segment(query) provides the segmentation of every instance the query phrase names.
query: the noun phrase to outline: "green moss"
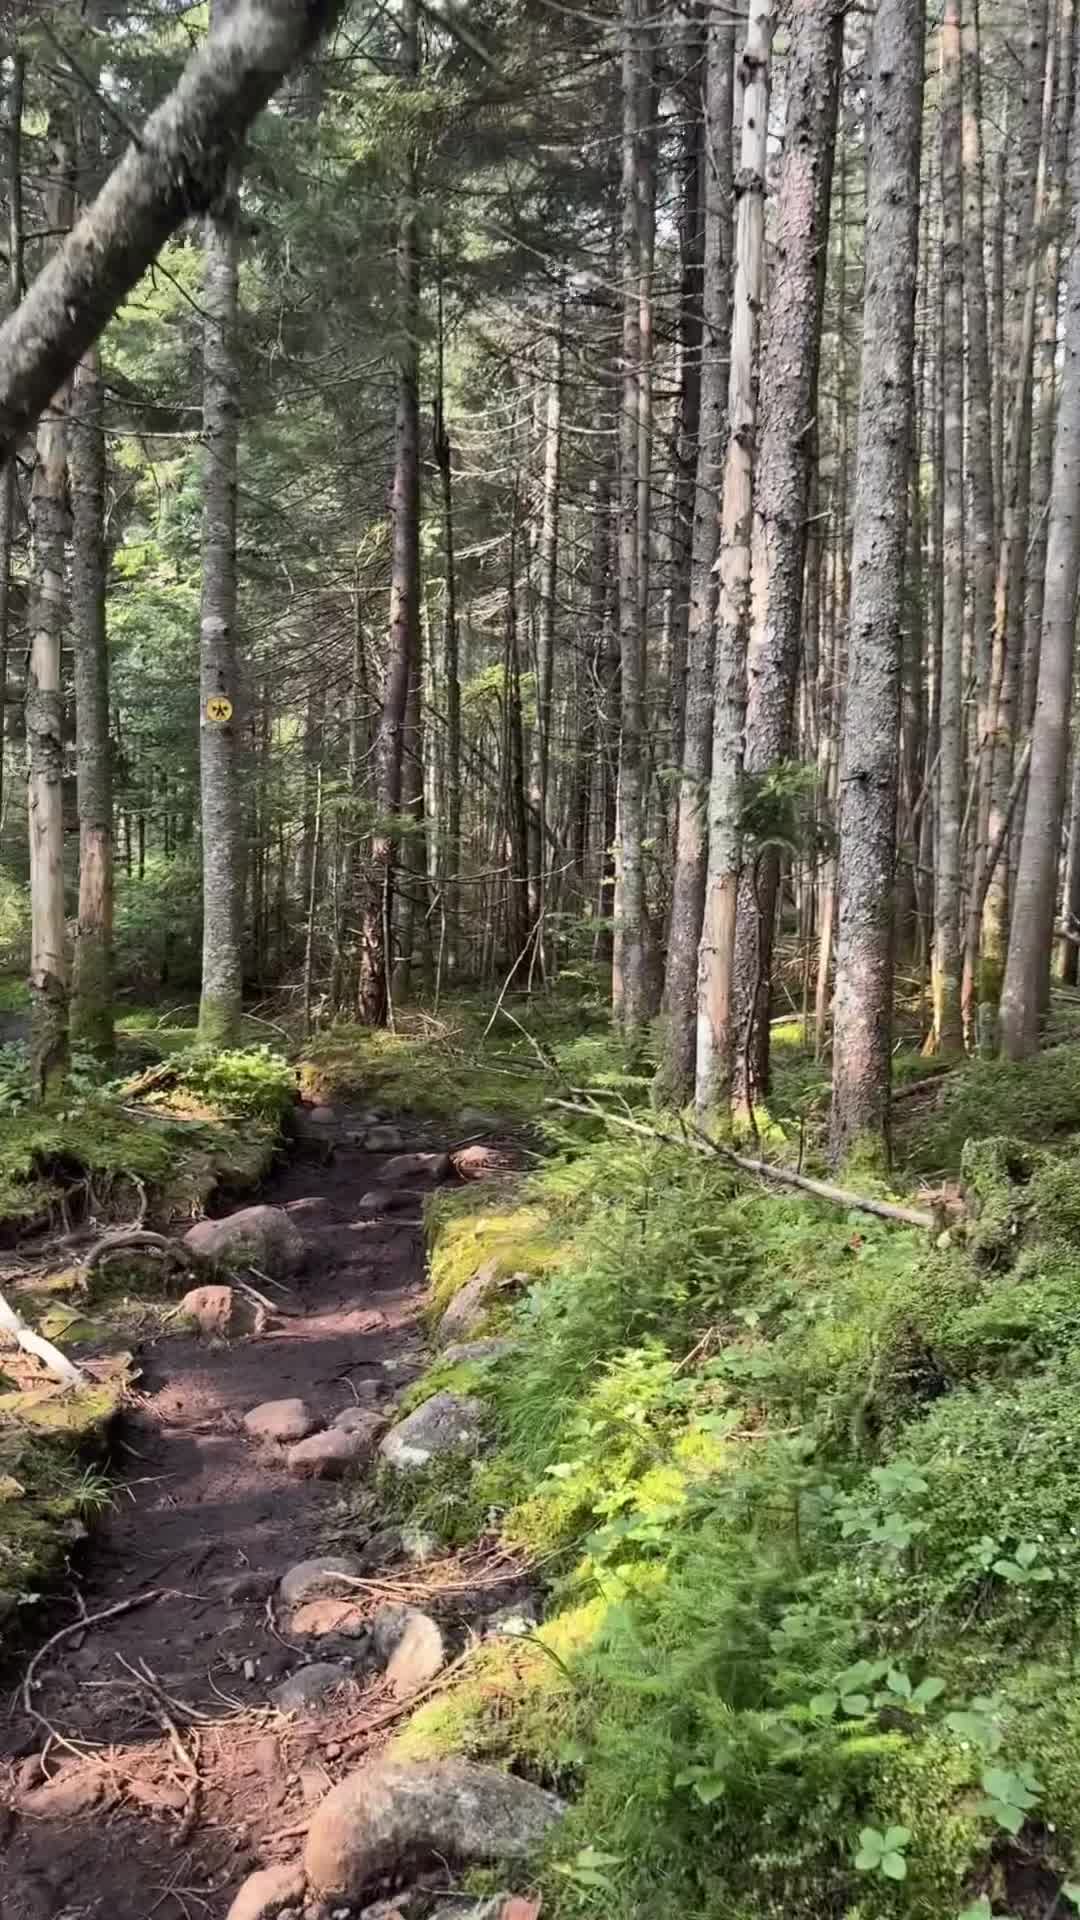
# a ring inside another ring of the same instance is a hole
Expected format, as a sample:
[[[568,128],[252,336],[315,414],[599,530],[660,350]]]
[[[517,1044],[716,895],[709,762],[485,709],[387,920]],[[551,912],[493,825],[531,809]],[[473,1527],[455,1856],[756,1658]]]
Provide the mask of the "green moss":
[[[15,1596],[34,1594],[50,1583],[63,1569],[70,1549],[85,1535],[84,1521],[109,1500],[108,1486],[100,1472],[86,1464],[100,1453],[103,1439],[123,1392],[123,1378],[111,1384],[60,1395],[44,1390],[0,1394],[0,1592]],[[0,1616],[0,1646],[7,1630]]]
[[[965,1141],[961,1158],[961,1184],[971,1219],[967,1240],[974,1258],[986,1267],[1011,1264],[1033,1199],[1028,1191],[1035,1167],[1035,1156],[1019,1142],[1005,1135]]]

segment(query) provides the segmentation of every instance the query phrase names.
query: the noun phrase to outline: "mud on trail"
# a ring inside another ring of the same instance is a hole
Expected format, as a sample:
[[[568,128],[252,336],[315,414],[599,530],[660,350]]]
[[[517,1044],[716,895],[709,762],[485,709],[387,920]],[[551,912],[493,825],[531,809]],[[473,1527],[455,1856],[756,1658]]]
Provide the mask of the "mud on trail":
[[[123,1481],[82,1565],[76,1604],[89,1621],[37,1656],[29,1717],[20,1681],[0,1717],[0,1920],[194,1920],[225,1915],[232,1892],[254,1866],[295,1855],[308,1809],[383,1736],[377,1728],[395,1718],[386,1684],[365,1670],[357,1639],[293,1639],[274,1606],[277,1581],[288,1568],[309,1557],[356,1548],[379,1524],[361,1488],[290,1476],[281,1446],[249,1437],[241,1419],[256,1403],[300,1396],[323,1427],[355,1403],[386,1410],[423,1365],[420,1314],[425,1285],[420,1193],[394,1196],[403,1209],[367,1218],[359,1203],[389,1157],[349,1144],[350,1115],[343,1109],[333,1158],[298,1157],[262,1191],[261,1200],[288,1209],[308,1245],[304,1269],[288,1288],[296,1313],[253,1338],[218,1345],[192,1336],[166,1337],[141,1354],[140,1396],[120,1427],[112,1455]],[[329,1698],[288,1718],[269,1705],[274,1686],[309,1660],[339,1660],[356,1675]],[[440,1145],[411,1123],[402,1143],[409,1149]],[[139,1603],[93,1625],[91,1617],[133,1600]],[[58,1626],[81,1619],[65,1606],[56,1616]]]

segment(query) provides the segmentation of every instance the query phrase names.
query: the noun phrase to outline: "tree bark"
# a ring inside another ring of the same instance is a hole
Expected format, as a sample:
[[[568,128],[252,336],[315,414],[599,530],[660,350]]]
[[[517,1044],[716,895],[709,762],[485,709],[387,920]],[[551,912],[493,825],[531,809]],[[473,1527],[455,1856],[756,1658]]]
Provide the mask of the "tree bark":
[[[69,980],[64,897],[63,732],[62,649],[66,610],[66,543],[69,527],[67,486],[69,382],[64,381],[39,423],[31,509],[33,538],[26,715],[29,775],[28,802],[31,910],[31,1062],[36,1096],[42,1099],[62,1081],[68,1063]],[[51,110],[49,188],[45,201],[49,226],[58,234],[68,230],[73,214],[71,138],[64,111],[55,104]]]
[[[757,401],[757,359],[764,280],[764,223],[771,46],[774,24],[772,0],[752,0],[742,61],[743,119],[739,173],[728,409],[728,434],[723,480],[719,549],[712,759],[708,807],[709,834],[704,915],[700,947],[695,1100],[699,1113],[724,1115],[730,1102],[735,1054],[733,987],[735,926],[742,843],[743,748],[746,702],[746,648],[750,616],[752,501]]]
[[[203,453],[202,588],[200,610],[200,766],[203,893],[202,977],[198,1025],[201,1043],[220,1047],[236,1045],[241,1032],[243,875],[240,798],[241,700],[237,638],[237,481],[240,413],[237,366],[239,240],[236,180],[231,178],[207,224],[203,293]],[[218,23],[229,0],[214,0],[213,20]]]
[[[644,819],[644,691],[645,657],[643,624],[642,511],[648,507],[647,489],[641,486],[644,354],[642,285],[646,202],[646,147],[643,111],[647,91],[643,23],[648,0],[622,0],[622,173],[621,177],[622,295],[622,399],[619,426],[619,503],[618,564],[621,679],[618,803],[615,954],[613,980],[613,1013],[626,1032],[633,1033],[643,1027],[647,1014],[643,825]]]
[[[871,63],[862,369],[853,538],[849,667],[840,777],[840,827],[831,1150],[834,1163],[841,1163],[861,1141],[888,1155],[893,964],[893,906],[902,614],[908,462],[913,410],[914,302],[917,273],[924,18],[922,0],[881,0],[875,19]]]
[[[11,75],[6,105],[4,137],[8,230],[8,279],[11,311],[18,306],[23,290],[22,144],[22,121],[26,57],[16,48],[11,55]],[[15,460],[6,461],[0,480],[0,825],[4,817],[7,681],[11,620],[11,566],[18,498]]]
[[[1072,241],[1064,324],[1064,351],[1050,499],[1040,662],[1026,808],[1015,890],[1015,903],[1001,1001],[1001,1035],[1003,1052],[1013,1060],[1028,1056],[1036,1047],[1051,958],[1070,717],[1077,590],[1080,579],[1080,140],[1074,137],[1070,181],[1073,208]]]
[[[224,190],[247,129],[288,71],[336,20],[342,0],[238,0],[226,17],[217,21],[210,39],[192,56],[175,88],[151,117],[57,254],[37,277],[18,310],[0,330],[0,460],[10,457],[18,435],[30,428],[52,395],[60,388],[172,232],[190,215],[208,211]]]
[[[540,533],[537,554],[539,578],[536,639],[536,720],[531,747],[530,774],[530,911],[534,920],[543,916],[546,903],[545,879],[547,856],[548,798],[559,547],[560,479],[561,474],[564,324],[564,303],[560,300],[554,337],[550,346],[551,359],[546,397]]]
[[[933,1024],[927,1051],[956,1053],[962,1049],[960,913],[961,859],[960,834],[963,799],[963,667],[965,599],[964,554],[964,335],[961,29],[959,0],[946,0],[941,36],[940,157],[944,323],[942,346],[943,412],[943,611],[936,790],[937,818],[932,976]]]
[[[767,334],[762,358],[760,454],[754,488],[753,609],[747,657],[746,774],[755,781],[774,773],[792,754],[795,695],[801,642],[807,521],[816,433],[817,388],[844,13],[837,0],[798,0],[791,15],[786,82],[786,124],[779,180]],[[735,964],[737,1058],[735,1070],[736,1098],[745,1107],[769,1087],[770,983],[780,860],[777,846],[762,846],[755,876],[744,872],[739,893]]]
[[[705,130],[702,189],[705,209],[701,387],[693,516],[683,735],[676,849],[665,986],[665,1052],[657,1073],[655,1095],[660,1104],[679,1107],[693,1098],[695,1076],[698,954],[705,890],[707,795],[711,764],[716,586],[714,568],[719,534],[718,513],[725,440],[730,332],[731,218],[733,182],[732,122],[735,32],[734,18],[714,10],[709,16],[704,97]]]
[[[359,962],[359,1002],[361,1017],[372,1026],[385,1024],[389,1015],[392,957],[388,950],[393,916],[393,890],[397,832],[401,806],[405,723],[410,676],[419,657],[420,561],[419,370],[420,273],[417,154],[411,147],[406,155],[396,254],[398,317],[398,390],[391,503],[391,577],[388,651],[379,724],[374,747],[377,824],[370,848],[370,874],[362,923]],[[401,69],[406,86],[417,86],[420,56],[417,0],[401,0]]]
[[[69,468],[73,518],[71,609],[74,648],[79,836],[79,898],[73,973],[72,1038],[75,1047],[107,1058],[113,1051],[113,841],[109,677],[106,629],[105,478],[104,400],[96,347],[90,347],[77,370],[71,403]]]

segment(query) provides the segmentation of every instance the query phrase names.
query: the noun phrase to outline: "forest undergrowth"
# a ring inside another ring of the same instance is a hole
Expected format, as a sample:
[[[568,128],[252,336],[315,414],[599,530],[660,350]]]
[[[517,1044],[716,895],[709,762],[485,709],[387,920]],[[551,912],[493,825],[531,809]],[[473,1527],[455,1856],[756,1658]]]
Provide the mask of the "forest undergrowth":
[[[430,1218],[433,1320],[484,1260],[517,1277],[485,1324],[514,1343],[491,1359],[433,1367],[411,1398],[449,1386],[486,1400],[491,1444],[463,1482],[460,1468],[412,1486],[408,1512],[456,1543],[496,1530],[534,1562],[547,1617],[535,1636],[483,1646],[448,1690],[420,1708],[395,1744],[408,1757],[463,1753],[507,1764],[561,1790],[573,1807],[542,1871],[547,1912],[718,1917],[1052,1915],[1080,1902],[1080,1686],[1075,1657],[1080,1540],[1080,1045],[1072,1040],[1019,1067],[974,1061],[903,1106],[894,1183],[902,1192],[928,1180],[963,1186],[969,1218],[935,1237],[736,1178],[724,1164],[548,1106],[520,1067],[546,1157],[518,1182],[440,1197]],[[517,1033],[510,1057],[547,1056],[550,1073],[648,1124],[649,1061],[578,1022],[572,1038]],[[816,1166],[825,1081],[792,1032],[781,1031],[772,1112],[759,1118],[768,1155]],[[398,1041],[399,1074],[425,1061]]]
[[[510,1766],[560,1790],[572,1808],[539,1870],[548,1913],[565,1915],[942,1917],[1068,1913],[1080,1898],[1080,1691],[1075,1655],[1080,1543],[1080,1039],[1058,1044],[1021,1066],[974,1060],[900,1105],[894,1191],[961,1185],[967,1212],[936,1237],[747,1180],[722,1162],[549,1103],[585,1097],[665,1134],[676,1122],[651,1108],[652,1051],[618,1042],[583,982],[569,982],[561,999],[509,1007],[494,1025],[470,1004],[403,1017],[395,1034],[333,1026],[288,1059],[263,1044],[216,1059],[151,1035],[138,1043],[149,1087],[128,1099],[116,1083],[71,1094],[63,1115],[24,1112],[13,1089],[2,1131],[3,1174],[17,1189],[30,1126],[63,1130],[65,1180],[136,1177],[157,1220],[241,1155],[265,1165],[295,1090],[445,1116],[449,1131],[493,1112],[516,1126],[531,1155],[524,1175],[440,1194],[429,1213],[434,1361],[410,1401],[448,1386],[486,1401],[490,1442],[476,1462],[379,1488],[384,1502],[457,1544],[498,1535],[533,1565],[545,1619],[533,1635],[487,1641],[396,1736],[400,1756],[469,1755]],[[32,1593],[109,1493],[76,1428],[44,1437],[0,1400],[0,1585]],[[764,1155],[820,1172],[828,1087],[795,1027],[777,1030],[773,1102],[758,1118]],[[169,1304],[161,1274],[143,1266],[78,1295],[32,1302],[68,1344],[109,1318],[127,1338]],[[439,1359],[437,1321],[462,1284],[487,1260],[510,1280],[484,1326],[513,1344],[474,1362]],[[98,1433],[124,1387],[123,1379],[86,1397],[86,1431]],[[851,1183],[881,1196],[885,1183],[852,1170]]]

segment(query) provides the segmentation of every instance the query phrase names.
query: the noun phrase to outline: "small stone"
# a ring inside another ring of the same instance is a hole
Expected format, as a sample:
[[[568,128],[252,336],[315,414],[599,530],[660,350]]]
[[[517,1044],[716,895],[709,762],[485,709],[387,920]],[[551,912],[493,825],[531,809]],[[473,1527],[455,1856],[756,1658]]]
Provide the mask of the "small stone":
[[[328,1555],[303,1561],[291,1567],[281,1579],[279,1591],[283,1606],[290,1610],[319,1595],[342,1589],[341,1576],[357,1576],[362,1570],[359,1561],[352,1555]]]
[[[326,1105],[318,1105],[307,1109],[307,1118],[313,1124],[319,1126],[331,1126],[336,1124],[338,1116],[334,1108]]]
[[[401,1471],[426,1466],[431,1459],[456,1454],[473,1454],[478,1450],[484,1413],[483,1403],[477,1399],[443,1390],[424,1402],[403,1420],[391,1428],[380,1443],[380,1452],[388,1463]]]
[[[448,1365],[487,1364],[519,1350],[521,1343],[510,1338],[502,1338],[493,1336],[469,1342],[452,1342],[440,1350],[440,1361]]]
[[[514,1150],[480,1143],[475,1143],[455,1150],[450,1156],[453,1169],[460,1179],[472,1181],[496,1178],[520,1172],[523,1166],[522,1156]]]
[[[100,1768],[79,1766],[66,1770],[22,1796],[19,1805],[23,1813],[40,1819],[70,1819],[89,1812],[101,1798],[104,1782]]]
[[[380,1170],[380,1183],[385,1186],[419,1177],[438,1182],[445,1180],[451,1172],[450,1156],[445,1153],[421,1152],[399,1154],[387,1161]]]
[[[306,1888],[306,1876],[299,1862],[260,1870],[249,1877],[236,1895],[229,1909],[227,1920],[272,1920],[303,1899]]]
[[[386,1416],[374,1411],[371,1407],[354,1406],[343,1410],[333,1419],[331,1431],[339,1431],[351,1434],[356,1433],[366,1434],[374,1441],[387,1424]]]
[[[365,1191],[357,1204],[358,1214],[367,1217],[375,1217],[389,1213],[410,1211],[421,1203],[422,1196],[414,1190],[403,1187],[378,1186]]]
[[[220,1220],[205,1220],[198,1223],[185,1234],[183,1243],[189,1252],[216,1265],[238,1268],[254,1266],[274,1278],[285,1279],[300,1269],[306,1256],[304,1240],[295,1223],[283,1209],[266,1205],[259,1205],[243,1209]]]
[[[274,1705],[282,1712],[294,1712],[319,1702],[347,1681],[349,1676],[344,1666],[328,1662],[317,1662],[297,1670],[275,1689],[272,1695]]]
[[[222,1576],[211,1583],[215,1590],[219,1592],[225,1605],[230,1606],[240,1603],[262,1601],[272,1592],[277,1582],[276,1574],[264,1570],[246,1569],[234,1574]]]
[[[470,1335],[484,1318],[494,1297],[510,1284],[498,1260],[491,1260],[480,1266],[451,1299],[440,1321],[436,1338],[440,1348],[449,1342]]]
[[[323,1749],[325,1756],[328,1761],[333,1761],[340,1757],[342,1750],[340,1742],[328,1742]]]
[[[304,1602],[292,1615],[289,1628],[294,1636],[321,1637],[330,1634],[338,1634],[348,1637],[358,1637],[366,1632],[366,1623],[363,1602],[323,1596]]]
[[[302,1767],[299,1776],[301,1795],[305,1806],[316,1806],[326,1794],[330,1784],[322,1768],[317,1767]]]
[[[246,1431],[254,1437],[285,1444],[302,1440],[312,1433],[317,1424],[317,1418],[301,1398],[286,1398],[261,1403],[244,1415],[243,1423]]]
[[[373,1627],[374,1646],[379,1657],[386,1661],[385,1675],[397,1699],[405,1699],[425,1685],[439,1673],[445,1663],[445,1651],[442,1635],[435,1621],[420,1610],[404,1607],[384,1607],[376,1614]]]
[[[351,1468],[369,1459],[374,1451],[376,1435],[384,1423],[379,1421],[373,1431],[330,1429],[313,1435],[291,1446],[286,1453],[285,1460],[288,1471],[298,1477],[340,1478]]]
[[[267,1315],[264,1309],[226,1285],[209,1285],[189,1290],[180,1302],[182,1312],[194,1321],[200,1333],[209,1338],[228,1339],[261,1333],[267,1324]]]
[[[250,1658],[246,1658],[243,1663],[243,1673],[245,1678],[249,1683],[254,1682],[257,1676],[257,1669],[255,1661]]]
[[[404,1146],[404,1137],[399,1128],[389,1125],[378,1125],[369,1128],[363,1138],[364,1148],[370,1152],[395,1152]]]

